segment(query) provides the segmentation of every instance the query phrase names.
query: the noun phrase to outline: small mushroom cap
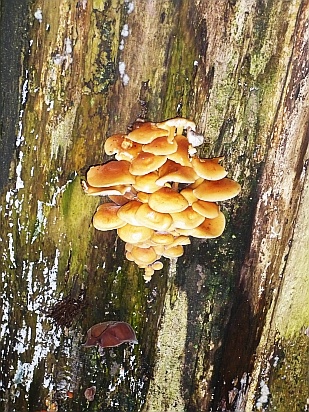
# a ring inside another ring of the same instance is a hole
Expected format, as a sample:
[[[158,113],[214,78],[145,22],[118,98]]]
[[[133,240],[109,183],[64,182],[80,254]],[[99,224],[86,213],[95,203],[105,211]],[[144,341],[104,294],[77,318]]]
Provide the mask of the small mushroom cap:
[[[127,260],[134,262],[135,260],[131,253],[132,252],[127,251],[125,254]]]
[[[154,274],[154,269],[150,266],[148,266],[145,268],[144,279],[147,283],[148,282],[150,281],[153,274]]]
[[[181,195],[184,196],[190,206],[199,199],[193,194],[193,189],[191,187],[187,187],[183,189],[180,192]]]
[[[141,192],[152,193],[158,190],[158,186],[155,181],[159,178],[158,173],[153,171],[153,172],[144,175],[136,176],[135,184],[133,186],[136,191]]]
[[[129,186],[123,185],[118,185],[106,187],[94,187],[89,185],[84,181],[83,180],[82,185],[83,189],[85,193],[86,194],[92,196],[102,196],[119,195],[123,195],[128,189],[129,191]]]
[[[127,223],[118,217],[117,213],[120,207],[120,206],[110,202],[111,203],[105,203],[99,206],[96,211],[93,217],[93,225],[97,230],[106,231],[116,229],[122,227]]]
[[[198,177],[197,175],[191,166],[183,166],[178,163],[174,162],[168,159],[165,164],[159,169],[159,174],[160,178],[157,179],[156,184],[159,186],[164,186],[167,182],[190,183],[195,182]]]
[[[177,135],[175,138],[175,142],[176,141],[178,146],[177,151],[171,154],[167,155],[168,158],[173,161],[182,165],[183,166],[191,166],[191,164],[188,151],[189,149],[189,145],[188,141],[186,137],[181,135]]]
[[[167,247],[164,251],[162,255],[165,257],[172,259],[173,258],[179,257],[183,255],[184,250],[182,245],[176,245],[178,246],[171,247],[167,249]]]
[[[200,184],[204,182],[204,179],[202,178],[198,178],[196,181],[188,186],[188,189],[193,189],[197,188]]]
[[[137,343],[136,335],[132,328],[128,323],[124,322],[112,322],[108,327],[100,336],[98,344],[103,348],[108,347],[115,347],[120,345],[123,343],[128,342],[133,343]]]
[[[132,200],[130,201],[119,208],[117,214],[120,219],[126,223],[137,226],[141,226],[141,225],[136,217],[136,213],[139,208],[142,204],[142,203],[136,200]]]
[[[141,248],[135,245],[132,249],[131,253],[134,259],[148,265],[156,261],[157,259],[157,255],[153,247],[145,248]]]
[[[98,340],[100,336],[106,329],[110,323],[111,322],[101,322],[103,323],[96,324],[91,327],[87,332],[87,339],[85,343],[82,345],[85,347],[90,347],[95,346],[98,344]]]
[[[198,186],[193,192],[196,197],[201,200],[213,202],[219,201],[223,201],[235,197],[241,191],[241,187],[238,183],[231,179],[227,178],[223,178],[223,179],[215,181],[205,181]]]
[[[124,139],[121,145],[121,147],[119,151],[115,154],[115,158],[118,160],[126,160],[130,162],[132,162],[135,157],[142,151],[142,145],[135,142],[133,142],[127,139]]]
[[[169,143],[168,136],[163,136],[157,138],[150,143],[142,147],[142,151],[152,153],[155,155],[166,155],[171,154],[176,152],[178,147],[177,143],[174,139],[171,143],[170,141]]]
[[[142,225],[150,228],[156,230],[167,230],[171,225],[173,221],[171,215],[167,213],[158,212],[153,210],[146,202],[140,206],[136,212],[136,218],[138,222]]]
[[[191,229],[195,228],[200,225],[204,221],[205,217],[194,210],[193,210],[191,206],[189,206],[184,210],[180,212],[174,213],[171,214],[173,220],[173,224],[177,231],[177,228],[184,229]]]
[[[84,346],[89,347],[98,345],[102,347],[102,348],[119,346],[121,343],[128,342],[137,343],[137,341],[135,333],[131,326],[128,323],[119,321],[107,321],[95,325],[87,331],[87,340]]]
[[[174,240],[174,236],[170,233],[166,231],[155,231],[152,236],[150,240],[152,241],[156,244],[164,245],[171,244]]]
[[[108,155],[112,155],[116,153],[120,150],[122,149],[121,145],[124,139],[125,135],[123,134],[114,134],[106,139],[104,146],[105,153]]]
[[[212,219],[218,216],[220,210],[219,206],[215,203],[213,202],[209,202],[201,200],[198,200],[192,204],[192,209],[204,217]]]
[[[87,388],[84,393],[85,397],[88,401],[93,401],[94,399],[94,398],[96,391],[96,386],[92,386],[88,388]]]
[[[153,247],[156,252],[158,257],[161,256],[162,256],[162,254],[165,249],[165,245],[161,245],[163,244],[159,245],[154,245]]]
[[[176,117],[164,121],[164,122],[157,123],[157,126],[161,128],[168,127],[176,127],[177,131],[177,135],[181,135],[183,133],[183,129],[191,128],[194,132],[196,128],[196,124],[194,122],[182,117]]]
[[[126,224],[126,225],[117,229],[118,236],[125,242],[131,243],[134,244],[142,242],[144,242],[150,239],[154,231],[151,229],[147,227],[141,226],[135,226],[130,224]]]
[[[205,218],[204,222],[199,226],[196,228],[192,229],[191,235],[195,237],[198,238],[215,238],[219,236],[223,233],[225,226],[225,222],[226,222],[224,214],[220,211],[219,214],[216,218],[211,219]]]
[[[218,180],[223,179],[227,175],[227,171],[218,163],[224,158],[220,157],[209,159],[201,159],[197,157],[194,157],[191,162],[194,169],[198,176],[208,180]]]
[[[146,144],[150,143],[157,138],[162,136],[166,136],[166,130],[165,130],[161,128],[157,127],[155,123],[147,122],[135,129],[127,135],[127,138],[135,142],[142,144]]]
[[[173,242],[172,243],[165,246],[165,250],[167,250],[173,247],[180,245],[186,245],[191,243],[189,236],[181,235],[176,237],[175,237]]]
[[[147,203],[149,199],[150,194],[148,193],[142,192],[138,192],[136,197],[137,197],[138,200],[143,203]]]
[[[119,161],[115,160],[109,162],[102,165],[93,166],[88,170],[87,175],[87,181],[90,186],[97,187],[106,187],[118,185],[129,185],[135,183],[135,177],[129,172],[130,164],[128,161],[123,160]]]
[[[163,263],[159,261],[157,261],[151,264],[151,268],[155,270],[155,271],[157,270],[161,270],[163,267]]]
[[[180,193],[176,192],[172,189],[167,187],[163,187],[155,192],[149,195],[148,202],[150,207],[154,210],[158,212],[165,213],[176,213],[181,211],[185,209],[188,205],[187,201]]]
[[[165,156],[157,156],[151,153],[141,152],[132,162],[129,168],[129,172],[134,176],[139,175],[144,175],[154,171],[161,167],[165,162],[168,158]],[[135,183],[135,179],[134,182],[132,183]]]

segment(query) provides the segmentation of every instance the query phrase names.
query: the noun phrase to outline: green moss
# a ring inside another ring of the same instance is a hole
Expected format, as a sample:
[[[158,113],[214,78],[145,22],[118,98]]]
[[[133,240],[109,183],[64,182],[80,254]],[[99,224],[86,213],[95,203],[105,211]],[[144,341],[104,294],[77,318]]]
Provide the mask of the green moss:
[[[95,197],[86,196],[82,190],[80,178],[76,176],[73,181],[68,184],[59,202],[61,214],[57,218],[57,226],[49,225],[49,231],[51,235],[57,243],[61,240],[66,262],[69,258],[69,250],[70,252],[70,269],[73,274],[78,273],[82,273],[88,250],[91,236],[91,225],[92,217],[96,209],[99,199]],[[62,233],[62,239],[58,236]]]
[[[308,388],[309,376],[308,372],[309,356],[309,337],[302,332],[295,336],[292,340],[280,338],[277,343],[275,349],[271,362],[272,366],[269,381],[269,387],[271,395],[269,404],[267,410],[279,412],[283,412],[287,411],[296,412],[306,410],[308,399]]]

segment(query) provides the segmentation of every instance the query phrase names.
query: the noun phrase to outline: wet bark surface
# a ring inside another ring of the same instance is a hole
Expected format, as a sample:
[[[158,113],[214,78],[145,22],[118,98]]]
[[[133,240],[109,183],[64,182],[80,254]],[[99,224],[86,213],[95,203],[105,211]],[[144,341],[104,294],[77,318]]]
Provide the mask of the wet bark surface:
[[[57,402],[59,410],[153,411],[270,410],[305,410],[309,383],[307,374],[308,356],[308,253],[305,246],[308,241],[308,100],[308,4],[304,1],[235,2],[95,1],[56,0],[52,2],[20,3],[14,12],[6,1],[1,2],[1,163],[3,167],[1,178],[1,404],[6,412],[50,409]],[[224,165],[232,178],[242,183],[242,193],[221,206],[228,220],[226,230],[220,238],[206,241],[194,239],[177,261],[165,261],[163,270],[155,274],[150,283],[144,283],[142,271],[124,258],[124,246],[114,232],[99,232],[92,227],[91,218],[101,199],[85,196],[79,184],[89,166],[108,160],[103,149],[105,138],[115,132],[124,132],[139,117],[160,121],[178,115],[193,119],[207,140],[199,152],[201,157],[224,156]],[[82,346],[88,329],[94,324],[112,320],[130,322],[140,343],[102,351]],[[93,385],[98,389],[92,402],[85,400],[84,390]],[[52,321],[51,313],[64,327]]]
[[[18,102],[20,98],[19,81],[22,69],[22,51],[26,45],[27,19],[23,18],[29,13],[28,2],[24,0],[19,0],[14,3],[14,7],[6,1],[0,1],[1,13],[1,24],[0,43],[1,47],[0,60],[0,80],[1,84],[0,93],[0,141],[1,145],[0,160],[1,167],[0,188],[4,186],[8,180],[10,163],[14,152],[16,132],[18,128]]]

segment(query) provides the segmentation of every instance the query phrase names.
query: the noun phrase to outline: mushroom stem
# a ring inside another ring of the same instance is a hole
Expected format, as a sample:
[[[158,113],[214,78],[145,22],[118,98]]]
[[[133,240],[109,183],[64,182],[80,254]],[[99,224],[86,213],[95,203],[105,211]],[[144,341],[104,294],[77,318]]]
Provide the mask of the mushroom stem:
[[[179,182],[173,182],[171,187],[174,191],[178,192]]]

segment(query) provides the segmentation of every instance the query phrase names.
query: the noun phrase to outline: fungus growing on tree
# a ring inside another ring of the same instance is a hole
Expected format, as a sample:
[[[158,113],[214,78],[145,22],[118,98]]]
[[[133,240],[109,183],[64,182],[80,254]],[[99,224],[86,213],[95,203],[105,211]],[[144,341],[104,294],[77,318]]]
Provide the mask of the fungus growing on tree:
[[[103,348],[110,347],[115,347],[120,345],[126,342],[133,343],[137,343],[136,335],[132,327],[128,323],[120,321],[107,321],[105,322],[99,323],[91,327],[87,332],[87,340],[83,346],[88,347],[99,346]]]
[[[184,245],[190,244],[190,237],[209,239],[220,236],[225,228],[225,216],[220,210],[218,202],[230,199],[240,193],[240,184],[227,177],[227,170],[220,164],[224,157],[198,158],[196,147],[203,143],[203,136],[196,132],[195,122],[178,116],[159,123],[148,122],[136,124],[134,129],[129,134],[114,134],[105,141],[105,153],[116,158],[103,165],[92,166],[87,173],[87,182],[82,183],[85,193],[91,195],[105,195],[109,197],[108,206],[100,205],[93,219],[93,225],[100,230],[112,230],[116,227],[119,238],[125,242],[126,258],[145,270],[144,280],[149,281],[154,272],[162,268],[163,264],[160,260],[162,256],[172,259],[183,255]]]
[[[92,386],[88,388],[87,388],[84,393],[85,398],[89,401],[93,401],[94,399],[94,397],[96,393],[96,386]]]

